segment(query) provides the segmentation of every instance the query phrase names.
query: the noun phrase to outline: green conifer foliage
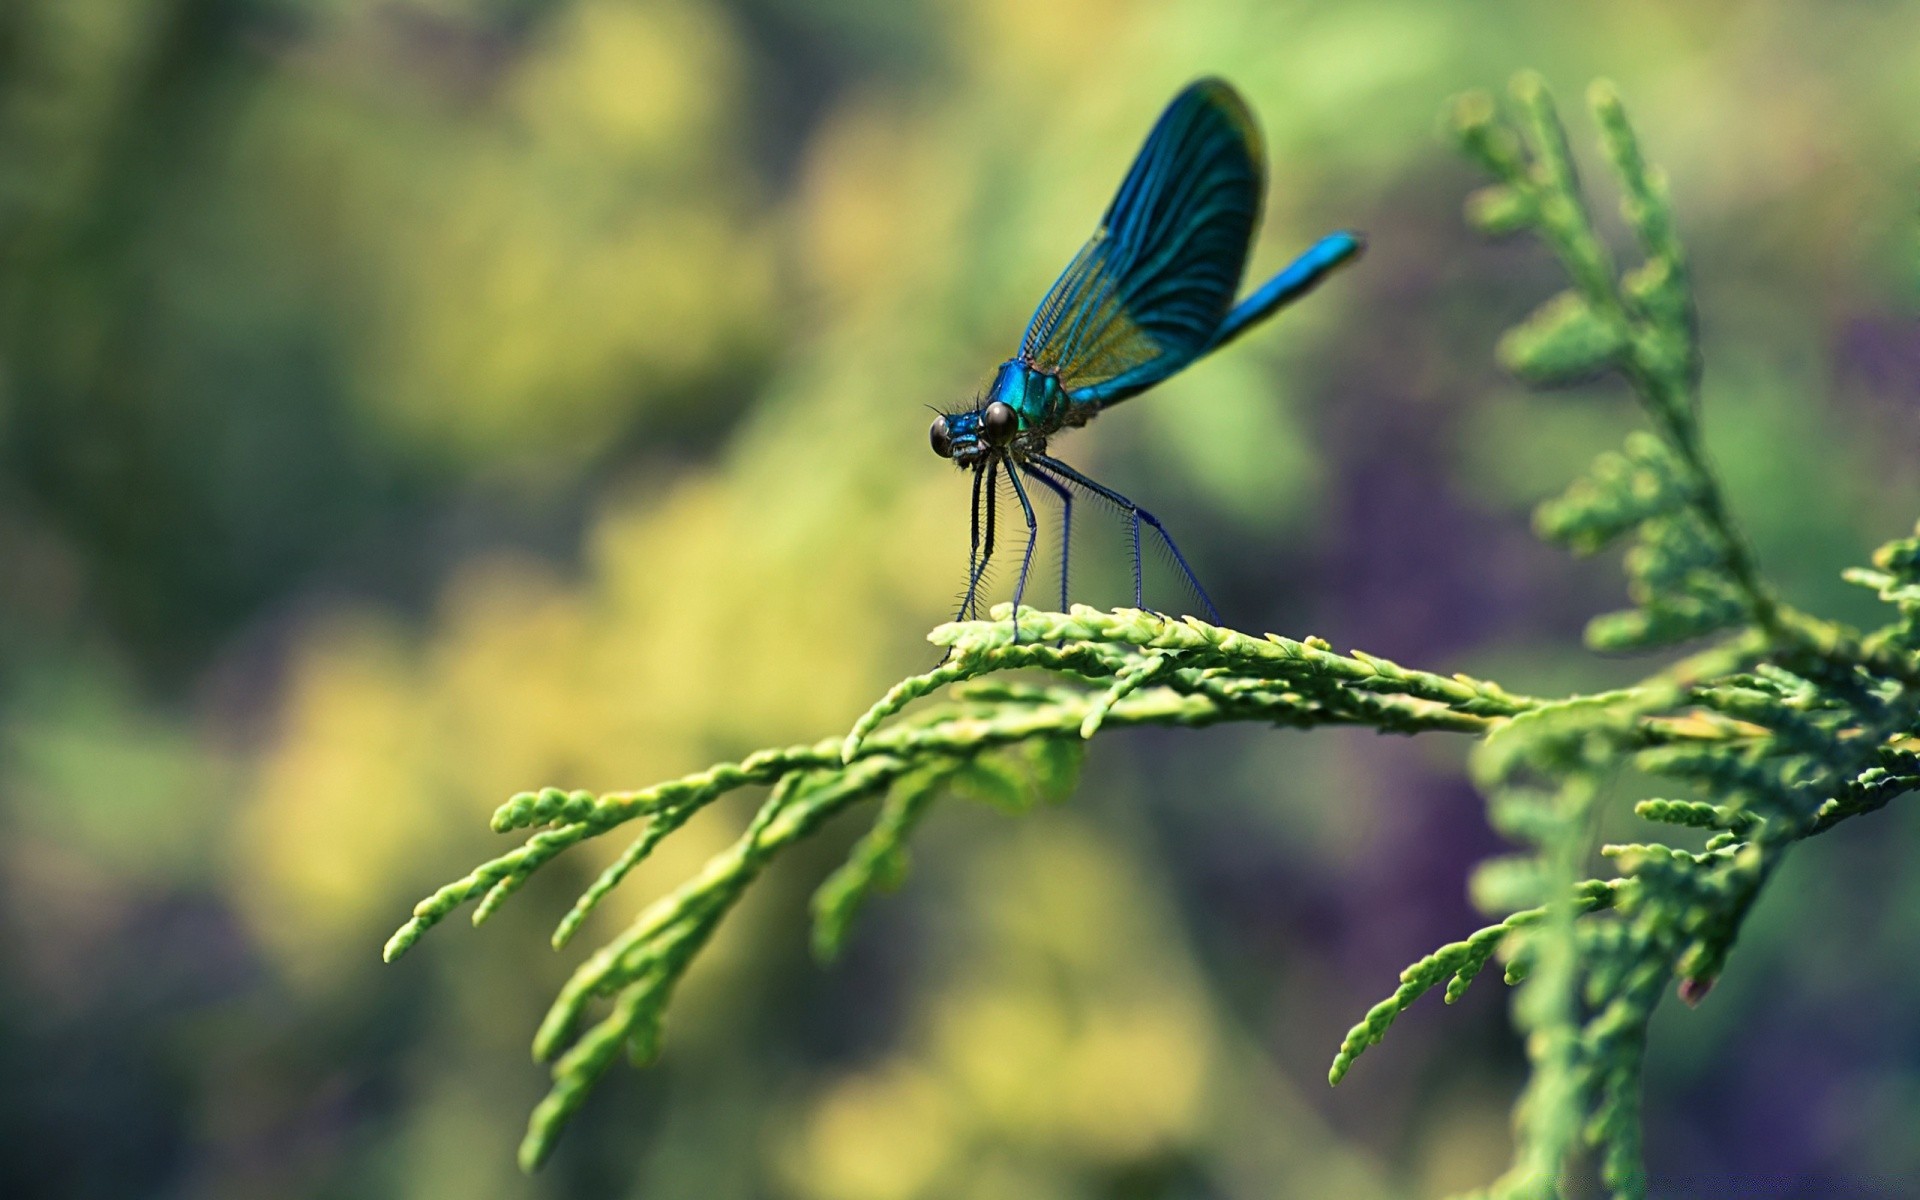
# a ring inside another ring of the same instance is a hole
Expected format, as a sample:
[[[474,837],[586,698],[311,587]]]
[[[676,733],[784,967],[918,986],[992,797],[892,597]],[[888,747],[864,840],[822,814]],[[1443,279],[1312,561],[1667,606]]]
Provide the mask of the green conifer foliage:
[[[1769,590],[1727,506],[1700,437],[1700,356],[1689,275],[1661,171],[1646,163],[1617,94],[1600,83],[1588,95],[1639,261],[1623,271],[1595,231],[1559,116],[1539,77],[1516,79],[1510,115],[1481,93],[1455,102],[1447,126],[1493,181],[1467,201],[1468,219],[1490,235],[1534,234],[1561,262],[1571,283],[1500,340],[1501,362],[1536,387],[1617,375],[1637,399],[1647,424],[1535,513],[1540,535],[1581,555],[1624,541],[1630,607],[1592,620],[1586,638],[1596,651],[1640,651],[1698,642],[1692,654],[1617,692],[1550,698],[1516,695],[1489,681],[1417,670],[1319,640],[1261,636],[1136,610],[994,611],[989,620],[941,625],[929,637],[949,654],[939,667],[898,683],[842,737],[762,752],[638,791],[596,795],[553,788],[513,796],[493,817],[496,832],[529,831],[524,843],[427,897],[385,947],[390,960],[464,904],[481,923],[539,867],[570,846],[629,827],[633,840],[558,924],[555,947],[662,841],[700,810],[737,789],[766,788],[766,797],[739,839],[590,956],[566,983],[534,1038],[535,1056],[552,1064],[552,1090],[534,1111],[520,1160],[532,1170],[622,1048],[639,1064],[657,1054],[669,999],[687,966],[769,861],[843,811],[871,802],[872,824],[814,897],[814,950],[832,959],[863,902],[904,880],[910,836],[935,806],[956,795],[986,799],[1014,812],[1070,792],[1086,745],[1107,729],[1249,722],[1304,729],[1343,724],[1408,735],[1447,732],[1477,738],[1472,769],[1493,823],[1517,848],[1476,871],[1471,894],[1495,921],[1415,963],[1341,1043],[1328,1076],[1336,1085],[1414,1001],[1437,987],[1450,1004],[1497,958],[1529,1059],[1529,1078],[1515,1106],[1516,1159],[1484,1197],[1555,1197],[1590,1150],[1609,1196],[1646,1196],[1639,1096],[1649,1017],[1669,992],[1697,1004],[1719,976],[1754,903],[1793,846],[1920,786],[1920,537],[1892,543],[1847,578],[1878,593],[1895,611],[1886,627],[1864,632],[1791,609]],[[1606,780],[1625,765],[1676,793],[1635,806],[1647,823],[1708,834],[1698,851],[1654,840],[1598,848],[1612,874],[1590,879],[1592,819]]]

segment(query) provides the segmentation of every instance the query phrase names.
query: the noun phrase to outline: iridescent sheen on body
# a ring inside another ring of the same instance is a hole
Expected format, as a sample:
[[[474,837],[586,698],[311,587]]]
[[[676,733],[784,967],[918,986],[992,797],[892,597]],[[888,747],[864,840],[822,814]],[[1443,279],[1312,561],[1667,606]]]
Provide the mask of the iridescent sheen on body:
[[[1140,526],[1155,529],[1210,618],[1219,616],[1170,537],[1151,514],[1045,453],[1050,435],[1085,423],[1107,407],[1158,384],[1308,291],[1363,249],[1359,235],[1342,231],[1324,237],[1280,274],[1235,305],[1265,191],[1264,151],[1257,125],[1243,99],[1223,80],[1208,78],[1184,88],[1158,119],[1092,236],[1056,281],[1028,323],[1018,355],[1002,364],[989,387],[970,409],[941,414],[930,431],[934,451],[975,472],[972,564],[960,616],[972,614],[994,541],[995,504],[1002,472],[1021,504],[1030,535],[1014,595],[1016,610],[1027,579],[1037,527],[1021,477],[1053,490],[1063,502],[1061,605],[1067,605],[1067,559],[1073,498],[1077,492],[1121,509],[1132,523],[1136,606],[1141,602]]]

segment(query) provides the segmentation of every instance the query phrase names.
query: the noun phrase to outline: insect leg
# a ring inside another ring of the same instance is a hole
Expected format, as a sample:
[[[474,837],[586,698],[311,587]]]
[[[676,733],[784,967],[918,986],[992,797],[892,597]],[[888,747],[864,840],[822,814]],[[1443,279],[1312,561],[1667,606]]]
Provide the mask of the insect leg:
[[[978,564],[981,538],[981,499],[983,471],[976,469],[972,474],[972,490],[970,506],[970,540],[968,570],[969,590],[963,597],[960,609],[956,614],[955,620],[967,619],[967,609]]]
[[[1019,637],[1018,614],[1024,590],[1029,574],[1037,538],[1037,522],[1033,508],[1019,477],[1019,472],[1010,468],[1006,474],[1022,507],[1027,527],[1027,541],[1013,596],[1013,640],[1017,645]]]
[[[1035,455],[1032,460],[1069,482],[1085,489],[1128,513],[1134,532],[1134,564],[1136,583],[1136,606],[1140,603],[1140,582],[1139,525],[1143,523],[1152,528],[1166,547],[1185,581],[1205,608],[1208,619],[1217,624],[1221,621],[1217,610],[1175,542],[1162,524],[1155,516],[1126,497],[1057,460],[1045,455]]]
[[[1060,612],[1066,612],[1069,602],[1069,577],[1073,498],[1071,489],[1063,485],[1039,469],[1029,464],[1023,464],[1021,469],[1031,478],[1041,483],[1058,496],[1062,506],[1060,562]]]
[[[980,526],[980,505],[985,503],[984,537],[978,539],[978,555],[971,558],[968,584],[956,620],[978,619],[977,593],[994,551],[998,462],[993,462],[975,472],[975,502],[974,525],[977,534]]]

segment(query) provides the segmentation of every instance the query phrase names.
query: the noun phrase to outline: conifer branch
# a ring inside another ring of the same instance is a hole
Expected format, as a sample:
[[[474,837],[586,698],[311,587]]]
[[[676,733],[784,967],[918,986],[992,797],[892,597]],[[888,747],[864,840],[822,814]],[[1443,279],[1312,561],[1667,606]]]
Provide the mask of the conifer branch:
[[[1660,170],[1648,164],[1614,89],[1597,84],[1588,95],[1642,261],[1622,275],[1591,221],[1559,115],[1537,75],[1514,83],[1518,120],[1503,118],[1487,95],[1467,96],[1451,110],[1455,136],[1495,180],[1468,200],[1468,218],[1489,233],[1535,232],[1563,264],[1571,284],[1500,341],[1499,356],[1523,380],[1545,387],[1613,372],[1626,382],[1649,422],[1535,514],[1540,535],[1582,554],[1625,540],[1630,608],[1594,619],[1587,640],[1596,650],[1625,651],[1712,640],[1628,689],[1552,698],[1517,695],[1490,681],[1420,670],[1316,640],[1263,636],[1142,611],[994,609],[989,620],[939,625],[928,637],[948,655],[938,667],[897,683],[841,737],[765,751],[637,791],[597,794],[552,788],[515,795],[494,814],[493,827],[526,840],[422,900],[385,948],[396,959],[437,922],[470,903],[478,924],[559,853],[639,821],[639,832],[565,915],[552,939],[562,947],[662,841],[720,798],[749,787],[768,791],[740,838],[588,957],[565,984],[534,1038],[536,1058],[552,1062],[552,1088],[533,1113],[520,1158],[532,1170],[622,1048],[642,1064],[657,1054],[673,989],[738,900],[775,858],[840,814],[872,800],[873,822],[814,896],[814,951],[824,961],[836,956],[860,907],[905,878],[911,835],[951,798],[982,799],[1014,812],[1069,793],[1089,742],[1115,730],[1247,722],[1290,728],[1357,726],[1395,734],[1460,733],[1476,739],[1471,765],[1493,824],[1517,849],[1475,871],[1470,892],[1495,922],[1417,961],[1344,1038],[1328,1074],[1337,1085],[1412,1004],[1437,987],[1450,1004],[1496,959],[1514,992],[1513,1019],[1526,1044],[1530,1074],[1515,1109],[1516,1159],[1485,1197],[1554,1197],[1581,1151],[1595,1149],[1599,1180],[1612,1197],[1644,1197],[1639,1098],[1648,1019],[1670,986],[1697,1005],[1723,970],[1748,913],[1792,847],[1920,787],[1920,536],[1890,544],[1848,577],[1892,606],[1893,620],[1868,634],[1794,610],[1772,594],[1730,512],[1700,435],[1700,355],[1688,269]],[[1689,830],[1698,848],[1645,839],[1598,848],[1617,876],[1588,879],[1592,820],[1625,765],[1653,779],[1662,795],[1635,803],[1643,820]]]

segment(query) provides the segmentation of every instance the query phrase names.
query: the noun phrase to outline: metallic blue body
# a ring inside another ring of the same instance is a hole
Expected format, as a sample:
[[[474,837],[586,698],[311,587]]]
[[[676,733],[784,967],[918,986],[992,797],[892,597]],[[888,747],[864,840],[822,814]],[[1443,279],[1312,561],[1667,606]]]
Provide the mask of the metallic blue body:
[[[1136,606],[1141,602],[1140,526],[1155,530],[1211,618],[1218,615],[1163,526],[1145,510],[1046,454],[1048,437],[1086,422],[1106,408],[1156,385],[1303,295],[1363,249],[1361,237],[1346,231],[1326,235],[1278,275],[1235,304],[1265,192],[1264,154],[1258,129],[1243,99],[1222,79],[1202,79],[1181,91],[1158,119],[1094,233],[1048,292],[1027,326],[1018,355],[1001,365],[990,386],[971,409],[943,414],[934,427],[934,449],[975,473],[973,560],[960,616],[970,615],[992,550],[998,478],[1003,471],[1022,506],[1030,534],[1014,598],[1017,609],[1026,582],[1037,528],[1021,477],[1053,490],[1063,501],[1061,605],[1067,604],[1067,557],[1073,497],[1076,491],[1122,510],[1132,522]]]
[[[1019,418],[1022,430],[1053,430],[1070,423],[1072,412],[1069,397],[1057,376],[1041,371],[1017,358],[1001,365],[984,398],[987,405],[997,401],[1008,404]]]
[[[1017,432],[1007,449],[1018,455],[1044,449],[1046,435],[1068,425],[1084,423],[1097,410],[1087,405],[1077,409],[1055,375],[1037,369],[1017,358],[1003,363],[975,408],[945,415],[953,447],[952,457],[964,468],[996,452],[986,438],[983,416],[989,406],[995,403],[1007,404],[1017,419]]]

